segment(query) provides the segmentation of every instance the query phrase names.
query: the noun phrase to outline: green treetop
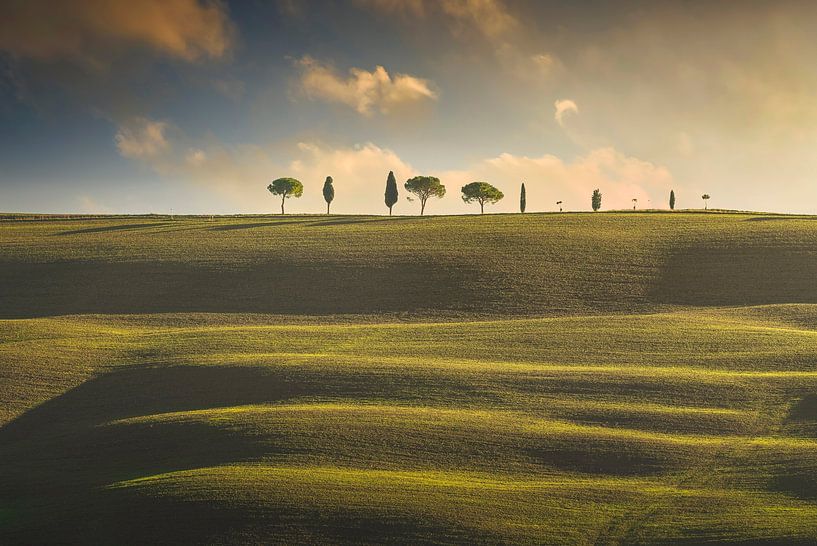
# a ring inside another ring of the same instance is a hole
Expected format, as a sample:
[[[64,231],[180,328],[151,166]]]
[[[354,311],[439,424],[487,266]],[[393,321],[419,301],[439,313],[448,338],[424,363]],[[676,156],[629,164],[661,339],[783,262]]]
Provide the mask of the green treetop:
[[[503,198],[504,194],[498,189],[492,185],[486,182],[472,182],[462,187],[462,198],[465,203],[479,202],[481,209],[481,213],[484,213],[484,207],[485,203],[494,204]]]
[[[303,192],[303,186],[301,182],[293,178],[285,178],[287,177],[274,180],[267,188],[273,195],[278,195],[282,196],[281,209],[281,215],[285,214],[285,207],[284,209],[285,200],[290,197],[294,197],[298,198],[302,196]]]

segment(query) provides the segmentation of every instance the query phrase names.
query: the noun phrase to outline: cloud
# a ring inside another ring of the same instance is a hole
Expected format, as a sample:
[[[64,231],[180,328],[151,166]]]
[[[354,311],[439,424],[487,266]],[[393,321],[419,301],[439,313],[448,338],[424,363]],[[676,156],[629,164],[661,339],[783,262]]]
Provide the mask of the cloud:
[[[146,130],[131,130],[128,137],[145,137],[123,139],[130,147],[126,156],[153,170],[169,183],[185,183],[218,197],[223,208],[220,212],[238,212],[255,213],[274,212],[278,209],[265,187],[277,177],[290,176],[302,181],[307,189],[303,197],[293,201],[287,208],[295,212],[318,212],[325,209],[321,188],[327,175],[335,179],[336,197],[332,209],[339,213],[384,213],[383,193],[388,172],[393,171],[399,180],[405,180],[415,173],[414,169],[391,150],[369,143],[352,146],[331,146],[318,142],[296,142],[285,146],[269,147],[252,144],[227,145],[211,136],[201,139],[192,139],[179,130],[173,131],[172,138],[166,137],[164,130],[159,132],[164,145],[154,150],[150,148]]]
[[[185,157],[187,164],[194,166],[199,166],[204,164],[207,160],[207,156],[206,152],[200,149],[191,148]]]
[[[561,99],[554,102],[555,110],[554,118],[558,122],[560,126],[564,126],[564,117],[569,114],[578,114],[578,106],[573,100],[567,99]]]
[[[383,66],[378,66],[371,72],[357,68],[350,69],[348,78],[341,77],[331,66],[319,62],[311,57],[305,56],[296,62],[301,71],[300,82],[302,90],[309,98],[347,105],[355,109],[358,113],[368,116],[377,111],[383,114],[389,114],[404,106],[424,101],[437,99],[439,94],[431,88],[431,83],[427,80],[404,74],[396,74],[392,77]]]
[[[125,157],[138,159],[151,158],[158,156],[169,149],[169,143],[165,135],[168,123],[161,121],[157,121],[141,117],[137,117],[120,126],[115,136],[115,141],[121,155]]]
[[[508,197],[491,209],[498,212],[515,212],[518,208],[517,196],[521,182],[526,182],[529,211],[554,210],[556,201],[561,200],[567,210],[590,210],[590,194],[597,187],[603,192],[603,209],[632,208],[631,199],[636,198],[642,208],[663,208],[669,188],[676,186],[670,173],[665,167],[624,154],[610,147],[596,149],[569,162],[549,153],[534,157],[505,153],[478,161],[463,169],[430,169],[420,172],[396,152],[370,142],[353,146],[335,146],[315,141],[303,141],[276,148],[253,145],[226,145],[208,136],[205,141],[195,141],[174,130],[172,139],[165,138],[163,123],[144,120],[121,139],[127,153],[122,154],[146,165],[167,179],[185,182],[219,196],[225,212],[261,213],[278,210],[264,189],[271,179],[288,176],[301,180],[305,187],[304,196],[289,205],[292,212],[318,212],[324,209],[321,187],[327,175],[334,177],[336,194],[333,210],[339,213],[384,214],[383,194],[387,173],[392,170],[400,182],[418,174],[438,176],[449,189],[447,197],[432,204],[430,212],[437,214],[451,214],[473,212],[459,197],[459,187],[476,180],[487,181],[501,189]],[[405,202],[403,190],[395,212],[399,214],[417,214],[416,207]]]
[[[388,13],[400,13],[404,15],[412,15],[416,17],[423,17],[426,13],[426,0],[357,0],[358,4],[372,8],[376,10]]]
[[[473,27],[489,38],[494,39],[514,30],[518,25],[518,21],[508,11],[504,3],[498,0],[443,0],[438,3],[444,13],[458,21]]]
[[[350,213],[361,212],[379,214],[386,211],[383,194],[388,171],[393,171],[398,180],[405,180],[414,175],[416,171],[393,151],[370,143],[349,147],[334,147],[313,143],[298,143],[299,157],[288,164],[286,171],[305,183],[314,187],[310,200],[303,204],[311,207],[306,210],[320,210],[320,185],[326,176],[333,176],[337,199],[332,204],[337,212]],[[396,211],[401,210],[398,204]]]
[[[599,188],[604,196],[603,207],[609,209],[631,207],[631,198],[637,198],[642,208],[659,207],[660,200],[672,183],[672,176],[666,168],[621,153],[612,148],[599,148],[568,163],[551,154],[534,157],[521,156],[505,153],[493,158],[482,160],[463,170],[438,172],[437,176],[451,188],[456,188],[475,180],[486,180],[501,189],[508,197],[491,210],[511,212],[516,211],[518,203],[513,197],[518,194],[520,184],[525,181],[529,210],[554,210],[556,201],[562,200],[566,210],[586,210],[590,208],[590,197],[593,189]],[[470,209],[462,208],[461,213]]]
[[[405,16],[411,16],[420,18],[444,16],[453,33],[460,35],[471,28],[491,40],[495,40],[517,29],[519,22],[508,10],[505,4],[500,0],[358,0],[358,4],[386,13],[398,13]]]
[[[110,214],[114,211],[109,207],[99,203],[98,201],[88,195],[78,196],[77,200],[79,207],[79,212],[87,214]]]
[[[540,50],[536,40],[531,38],[531,29],[509,10],[505,2],[501,0],[357,0],[358,4],[382,13],[399,15],[404,19],[414,19],[426,21],[441,21],[458,41],[464,43],[475,60],[482,62],[486,57],[485,45],[489,48],[500,68],[509,75],[529,83],[540,84],[552,81],[564,72],[564,65],[554,53]],[[411,25],[411,33],[417,32],[416,25]]]
[[[113,52],[133,46],[144,47],[162,54],[187,61],[222,57],[231,47],[233,30],[225,7],[221,2],[192,0],[76,0],[69,2],[42,0],[12,0],[3,3],[0,9],[0,48],[16,56],[44,61],[68,59],[102,65]]]

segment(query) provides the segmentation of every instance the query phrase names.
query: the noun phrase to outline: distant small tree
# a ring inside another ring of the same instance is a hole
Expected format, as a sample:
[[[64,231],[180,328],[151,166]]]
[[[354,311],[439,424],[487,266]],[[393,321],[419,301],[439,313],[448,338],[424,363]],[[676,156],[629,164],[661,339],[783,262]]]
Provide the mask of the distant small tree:
[[[280,178],[273,181],[267,188],[273,195],[278,195],[282,196],[281,209],[281,215],[285,214],[284,204],[286,199],[292,197],[300,198],[303,193],[303,186],[301,182],[293,178]]]
[[[494,204],[503,198],[504,194],[497,188],[486,182],[473,182],[466,185],[461,188],[463,201],[466,203],[479,202],[481,209],[481,214],[484,214],[484,207],[485,203]]]
[[[674,210],[675,206],[675,197],[674,190],[671,190],[669,198],[669,206],[671,210]]]
[[[636,210],[638,200],[637,198],[633,198],[632,200],[633,204],[633,210]]]
[[[421,208],[421,216],[423,215],[427,200],[432,197],[442,198],[446,192],[446,188],[441,183],[438,178],[429,176],[419,176],[409,179],[404,185],[405,189],[416,196],[420,200]]]
[[[561,200],[556,202],[556,205],[559,206],[559,212],[561,212],[563,211],[562,207],[562,203],[563,203]]]
[[[398,190],[396,179],[392,171],[390,171],[387,178],[385,193],[385,203],[389,210],[389,215],[392,216],[392,207],[397,203],[399,195]]]
[[[520,197],[520,211],[521,213],[525,213],[526,207],[526,191],[524,181],[521,186]]]
[[[327,204],[327,214],[329,214],[330,209],[330,205],[334,198],[335,194],[333,184],[333,180],[331,176],[327,176],[324,184],[323,191],[323,195],[325,200]]]
[[[703,201],[704,199],[705,206],[705,210],[707,210],[708,206],[708,200],[710,199],[710,195],[708,194],[703,194],[702,197]]]
[[[593,191],[591,203],[593,211],[598,211],[601,207],[602,199],[602,195],[598,188]]]

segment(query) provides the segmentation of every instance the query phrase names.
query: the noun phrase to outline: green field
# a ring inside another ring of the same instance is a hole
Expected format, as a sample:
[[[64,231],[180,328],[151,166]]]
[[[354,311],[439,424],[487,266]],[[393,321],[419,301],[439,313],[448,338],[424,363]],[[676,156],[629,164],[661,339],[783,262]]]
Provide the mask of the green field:
[[[817,218],[779,215],[681,212],[408,217],[309,216],[42,218],[23,216],[0,218],[0,543],[484,543],[677,544],[681,543],[814,544],[817,538]]]

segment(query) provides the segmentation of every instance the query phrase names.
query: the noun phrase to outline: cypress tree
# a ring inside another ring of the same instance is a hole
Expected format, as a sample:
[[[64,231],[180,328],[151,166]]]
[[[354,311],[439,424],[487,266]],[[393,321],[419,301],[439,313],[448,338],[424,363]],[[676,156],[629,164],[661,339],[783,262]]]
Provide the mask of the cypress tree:
[[[524,181],[521,186],[520,199],[520,209],[521,213],[524,213],[526,209],[526,193]]]
[[[674,210],[675,204],[675,197],[674,190],[671,190],[669,198],[669,206],[671,210]]]
[[[334,194],[333,180],[331,176],[327,176],[323,189],[323,195],[325,200],[327,204],[327,213],[329,215],[330,205],[334,198],[335,192]]]
[[[602,194],[600,193],[599,189],[595,189],[593,193],[591,202],[593,211],[598,211],[601,207],[602,198]]]
[[[385,193],[385,203],[389,210],[389,215],[392,216],[392,207],[397,203],[399,194],[398,191],[396,179],[392,171],[390,171],[387,179]]]

